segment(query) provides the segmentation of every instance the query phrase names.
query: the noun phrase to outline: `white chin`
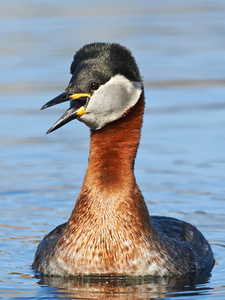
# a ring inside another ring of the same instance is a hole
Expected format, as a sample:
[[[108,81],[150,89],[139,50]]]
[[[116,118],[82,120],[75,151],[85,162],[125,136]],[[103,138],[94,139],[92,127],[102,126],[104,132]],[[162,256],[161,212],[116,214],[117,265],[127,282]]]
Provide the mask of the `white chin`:
[[[142,92],[142,82],[134,82],[130,81],[122,75],[116,75],[103,85],[96,91],[90,99],[84,115],[78,118],[89,127],[94,130],[98,130],[105,126],[105,125],[118,119],[126,112],[132,107],[136,104],[139,99]]]

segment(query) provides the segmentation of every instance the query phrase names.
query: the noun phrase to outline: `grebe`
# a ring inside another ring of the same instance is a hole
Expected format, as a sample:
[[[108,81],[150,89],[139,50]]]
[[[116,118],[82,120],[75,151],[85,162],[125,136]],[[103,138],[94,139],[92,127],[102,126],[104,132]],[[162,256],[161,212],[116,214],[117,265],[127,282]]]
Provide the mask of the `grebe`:
[[[73,119],[77,119],[85,124],[91,129],[89,162],[83,184],[74,208],[68,222],[57,227],[46,236],[38,246],[33,264],[33,268],[37,271],[47,275],[59,275],[63,276],[78,275],[151,275],[166,276],[195,274],[205,270],[211,270],[214,264],[214,259],[210,245],[199,231],[192,225],[183,221],[168,217],[150,216],[142,194],[137,185],[134,174],[134,163],[140,139],[144,108],[144,86],[136,62],[130,51],[118,44],[102,43],[94,43],[83,46],[75,55],[70,69],[72,77],[68,86],[64,92],[43,106],[42,109],[70,100],[70,107],[58,121],[49,129],[47,133],[55,130]]]

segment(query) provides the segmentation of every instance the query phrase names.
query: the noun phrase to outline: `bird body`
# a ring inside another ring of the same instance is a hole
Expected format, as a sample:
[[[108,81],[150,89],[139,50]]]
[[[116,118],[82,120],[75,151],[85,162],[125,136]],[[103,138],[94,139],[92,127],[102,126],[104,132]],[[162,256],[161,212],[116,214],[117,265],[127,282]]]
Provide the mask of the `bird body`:
[[[54,130],[75,118],[89,126],[91,130],[89,162],[83,184],[74,208],[68,222],[57,227],[45,237],[38,247],[33,265],[36,270],[44,274],[65,276],[74,275],[160,275],[182,275],[213,268],[214,260],[210,246],[201,233],[193,226],[187,223],[176,219],[164,217],[150,217],[147,207],[134,175],[134,164],[140,138],[145,103],[143,84],[135,60],[127,49],[117,44],[94,43],[86,46],[78,51],[71,66],[72,79],[65,93],[46,104],[44,108],[70,99],[71,104],[69,109],[49,131]]]

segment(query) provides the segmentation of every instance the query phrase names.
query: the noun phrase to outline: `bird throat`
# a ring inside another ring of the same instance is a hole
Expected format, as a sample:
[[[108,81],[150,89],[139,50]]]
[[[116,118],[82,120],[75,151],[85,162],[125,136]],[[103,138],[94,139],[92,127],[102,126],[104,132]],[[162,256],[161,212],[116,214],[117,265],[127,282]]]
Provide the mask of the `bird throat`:
[[[129,110],[122,118],[107,125],[101,129],[96,131],[92,130],[91,135],[89,163],[81,190],[72,213],[71,217],[84,216],[83,208],[85,207],[85,212],[96,214],[96,211],[101,211],[101,215],[112,213],[113,214],[121,214],[121,203],[125,203],[131,210],[142,211],[147,210],[143,197],[137,185],[134,173],[134,163],[140,139],[145,102],[144,101],[144,93],[142,93],[139,100],[134,107]]]
[[[92,130],[91,135],[90,150],[89,163],[84,183],[84,185],[88,184],[100,188],[101,192],[105,189],[109,194],[110,190],[113,194],[117,190],[121,190],[121,187],[126,186],[129,184],[135,184],[134,169],[134,163],[139,143],[143,118],[144,104],[144,97],[143,93],[136,105],[132,108],[121,118],[107,125],[100,130]]]

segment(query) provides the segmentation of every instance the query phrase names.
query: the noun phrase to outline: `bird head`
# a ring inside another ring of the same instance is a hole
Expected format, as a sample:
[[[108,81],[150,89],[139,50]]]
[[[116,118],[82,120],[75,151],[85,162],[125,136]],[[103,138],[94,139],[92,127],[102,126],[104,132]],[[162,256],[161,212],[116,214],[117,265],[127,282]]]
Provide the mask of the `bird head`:
[[[103,128],[107,124],[119,119],[131,108],[138,102],[143,88],[140,74],[134,58],[129,50],[119,44],[111,43],[94,43],[83,46],[75,55],[70,69],[72,76],[70,81],[65,91],[61,94],[44,105],[42,109],[70,100],[70,107],[53,126],[49,129],[47,133],[52,132],[75,118],[83,122],[93,130],[97,130]]]

